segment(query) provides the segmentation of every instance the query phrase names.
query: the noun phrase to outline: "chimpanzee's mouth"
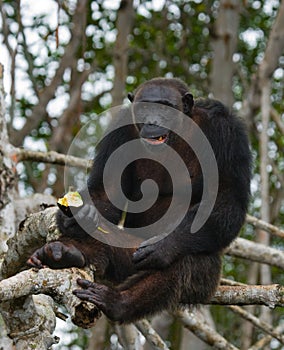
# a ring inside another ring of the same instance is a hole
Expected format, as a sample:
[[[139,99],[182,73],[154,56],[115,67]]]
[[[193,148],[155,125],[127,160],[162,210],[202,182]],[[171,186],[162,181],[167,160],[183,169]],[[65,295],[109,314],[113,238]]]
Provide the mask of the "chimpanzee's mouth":
[[[158,137],[152,138],[143,138],[145,141],[151,144],[156,145],[160,144],[165,143],[168,137],[168,135],[166,134]]]
[[[163,127],[157,125],[151,124],[144,124],[141,130],[140,131],[140,137],[145,141],[150,144],[155,145],[163,144],[167,141],[169,134],[169,130]]]

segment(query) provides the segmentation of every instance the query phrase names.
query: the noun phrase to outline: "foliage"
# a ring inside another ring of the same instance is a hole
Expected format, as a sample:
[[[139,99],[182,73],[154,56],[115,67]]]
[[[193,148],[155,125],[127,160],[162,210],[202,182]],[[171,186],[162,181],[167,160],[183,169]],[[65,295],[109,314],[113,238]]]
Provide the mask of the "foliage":
[[[212,42],[215,37],[215,25],[220,5],[219,1],[182,0],[152,1],[134,1],[135,15],[132,32],[129,37],[128,66],[128,74],[126,78],[126,91],[132,91],[139,84],[155,76],[176,76],[186,81],[195,97],[210,95],[210,75],[213,57]],[[23,137],[21,145],[39,150],[58,150],[58,145],[53,138],[66,111],[69,123],[64,132],[69,138],[63,141],[64,146],[63,151],[67,151],[72,139],[83,124],[90,120],[94,121],[93,145],[100,138],[104,125],[100,117],[101,112],[111,106],[111,91],[115,75],[113,61],[115,41],[117,32],[116,24],[119,1],[92,0],[87,2],[86,15],[79,24],[85,27],[83,36],[55,89],[50,95],[46,108],[36,116],[36,122]],[[34,111],[42,96],[52,85],[54,76],[65,58],[64,53],[73,36],[76,2],[71,0],[60,1],[46,0],[42,10],[37,7],[31,11],[36,1],[19,1],[3,0],[1,4],[1,16],[3,33],[0,37],[3,42],[1,50],[5,48],[10,58],[10,80],[11,96],[8,113],[10,138],[16,140],[25,123],[29,123]],[[235,100],[234,107],[237,111],[241,110],[250,84],[260,62],[279,6],[279,1],[247,0],[241,6],[237,49],[233,57],[235,70],[232,87]],[[284,212],[283,197],[277,197],[283,185],[284,151],[284,136],[274,120],[270,120],[268,132],[270,137],[268,154],[270,163],[269,167],[272,221],[279,226],[284,225]],[[39,190],[51,192],[58,196],[62,194],[56,185],[60,172],[58,168],[40,163],[27,163],[18,167],[21,174],[20,182],[23,194]],[[262,128],[260,111],[257,107],[249,129],[254,157],[254,174],[252,184],[252,198],[250,212],[254,215],[258,215],[261,204],[259,187],[260,181],[259,134]],[[213,313],[219,331],[238,345],[240,335],[230,330],[239,328],[239,319],[231,312],[225,313],[223,308],[214,307]],[[271,99],[275,110],[284,123],[283,99],[284,53],[279,60],[279,66],[272,78],[272,90]],[[224,273],[227,278],[246,282],[249,263],[226,257],[224,264]],[[86,77],[82,80],[80,101],[76,104],[76,108],[68,109],[73,94],[78,85],[78,80],[87,72]],[[272,269],[273,281],[284,284],[284,276],[276,269]],[[248,239],[254,239],[254,231],[248,226],[241,234]],[[275,237],[270,244],[283,250],[283,241]],[[281,317],[281,313],[273,313],[276,324]]]

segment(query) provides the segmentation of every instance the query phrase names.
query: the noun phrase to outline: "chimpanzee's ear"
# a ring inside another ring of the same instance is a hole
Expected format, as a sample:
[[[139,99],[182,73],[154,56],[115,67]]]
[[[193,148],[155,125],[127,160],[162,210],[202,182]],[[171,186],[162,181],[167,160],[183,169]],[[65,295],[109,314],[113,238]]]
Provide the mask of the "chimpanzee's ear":
[[[134,98],[134,94],[130,92],[127,94],[127,96],[130,102],[133,102]]]
[[[194,104],[193,95],[188,92],[182,97],[183,105],[183,111],[185,115],[191,116],[191,114],[192,108]]]

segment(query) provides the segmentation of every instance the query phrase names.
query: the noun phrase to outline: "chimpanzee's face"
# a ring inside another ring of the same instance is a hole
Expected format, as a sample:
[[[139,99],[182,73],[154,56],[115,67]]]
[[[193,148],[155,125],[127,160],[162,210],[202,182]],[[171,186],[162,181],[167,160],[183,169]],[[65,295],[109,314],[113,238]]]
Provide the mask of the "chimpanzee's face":
[[[145,142],[151,145],[159,145],[169,142],[171,125],[175,124],[177,127],[179,120],[175,117],[178,115],[178,111],[183,111],[183,101],[180,92],[175,88],[155,84],[147,86],[143,86],[136,94],[133,101],[133,116],[141,137]]]

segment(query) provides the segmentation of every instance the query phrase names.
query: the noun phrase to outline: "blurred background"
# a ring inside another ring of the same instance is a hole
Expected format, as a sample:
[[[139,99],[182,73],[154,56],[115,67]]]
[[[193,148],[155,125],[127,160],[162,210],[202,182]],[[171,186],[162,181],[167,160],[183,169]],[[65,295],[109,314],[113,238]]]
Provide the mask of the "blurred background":
[[[14,146],[44,152],[52,150],[66,154],[74,137],[85,124],[93,121],[92,128],[88,131],[90,144],[82,146],[92,154],[105,126],[101,113],[108,108],[127,102],[127,92],[131,92],[140,84],[154,77],[179,77],[187,83],[194,97],[211,97],[222,101],[244,119],[248,127],[254,161],[250,214],[283,228],[284,222],[284,88],[284,3],[276,0],[222,0],[218,1],[180,0],[88,0],[44,0],[0,0],[0,61],[4,66],[8,129],[10,141]],[[44,193],[59,197],[64,193],[63,167],[39,162],[28,161],[17,164],[19,191],[21,196]],[[236,346],[246,350],[261,337],[260,333],[249,324],[224,307],[212,306],[206,312],[206,318],[215,329]],[[84,331],[70,325],[63,327],[59,349],[121,349],[114,328],[104,321],[92,331]],[[283,273],[278,269],[227,256],[224,260],[223,274],[226,278],[252,284],[284,283]],[[210,348],[188,332],[172,316],[166,315],[155,321],[172,349],[189,349],[201,350]],[[268,236],[265,232],[256,230],[250,225],[246,225],[241,233],[242,237],[284,250],[283,239]],[[250,311],[276,327],[283,318],[283,310],[277,309],[271,312],[266,308],[250,307]],[[272,349],[284,348],[275,340],[271,340],[267,348]]]

